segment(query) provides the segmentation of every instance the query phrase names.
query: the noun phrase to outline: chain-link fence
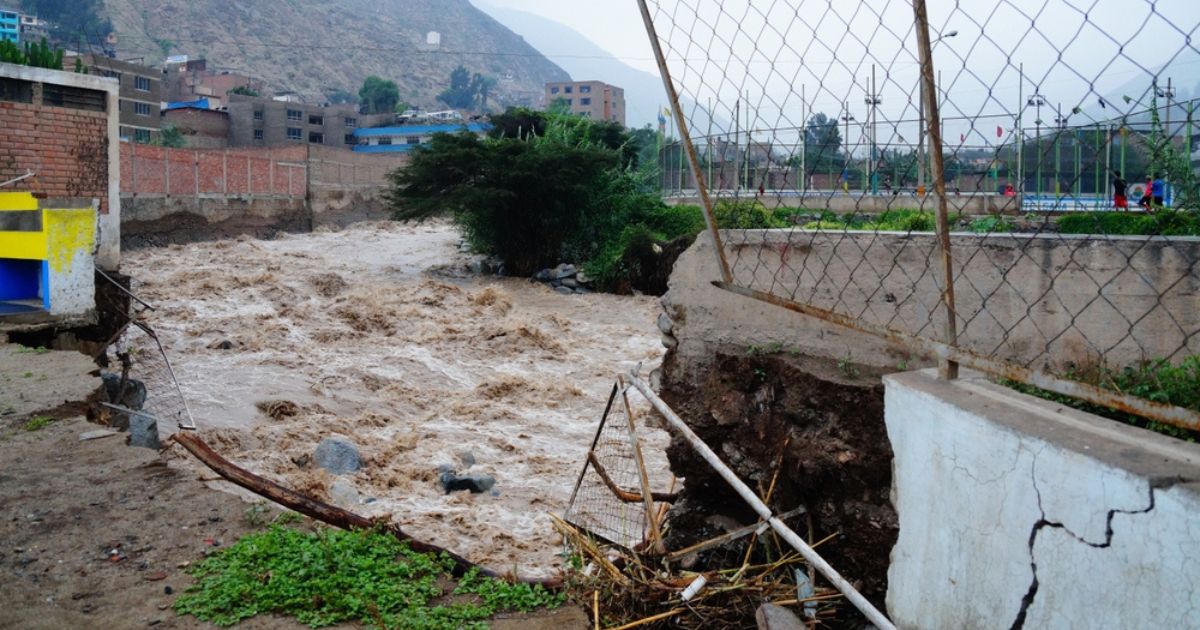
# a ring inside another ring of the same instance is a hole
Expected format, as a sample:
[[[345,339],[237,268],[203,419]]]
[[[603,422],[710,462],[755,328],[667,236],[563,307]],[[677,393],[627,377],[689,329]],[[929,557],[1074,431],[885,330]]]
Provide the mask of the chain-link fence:
[[[964,366],[1175,425],[1200,429],[1196,402],[1169,390],[1200,378],[1200,279],[1200,190],[1197,185],[1193,115],[1200,92],[1200,49],[1192,42],[1200,25],[1200,11],[1189,1],[980,0],[976,2],[889,0],[843,3],[809,0],[647,0],[641,5],[674,110],[660,148],[661,186],[669,202],[700,205],[719,228],[720,287],[900,342],[939,357],[945,377]]]

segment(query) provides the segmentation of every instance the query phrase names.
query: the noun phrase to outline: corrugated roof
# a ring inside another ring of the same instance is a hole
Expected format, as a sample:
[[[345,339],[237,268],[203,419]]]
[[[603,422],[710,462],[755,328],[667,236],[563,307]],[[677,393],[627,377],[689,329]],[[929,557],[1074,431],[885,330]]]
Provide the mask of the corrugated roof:
[[[454,133],[465,130],[474,133],[481,133],[490,129],[490,125],[479,123],[473,123],[467,124],[456,123],[452,124],[430,125],[418,125],[372,128],[360,128],[353,133],[356,138],[381,137],[423,136],[438,133]]]
[[[393,145],[378,145],[374,146],[366,145],[356,145],[351,149],[355,152],[368,153],[405,153],[420,145],[395,144]]]

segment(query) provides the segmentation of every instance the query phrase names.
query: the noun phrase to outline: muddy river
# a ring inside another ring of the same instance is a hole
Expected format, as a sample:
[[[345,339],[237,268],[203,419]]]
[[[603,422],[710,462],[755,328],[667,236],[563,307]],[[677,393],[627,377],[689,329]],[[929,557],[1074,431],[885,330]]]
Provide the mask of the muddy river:
[[[546,576],[561,564],[559,541],[547,512],[563,513],[616,374],[642,364],[643,375],[658,364],[663,353],[655,320],[659,308],[655,298],[598,294],[563,296],[529,280],[473,276],[465,270],[469,257],[459,251],[459,234],[446,223],[409,225],[386,222],[262,241],[247,239],[130,251],[124,256],[123,269],[136,277],[135,291],[158,308],[147,317],[165,343],[192,411],[206,439],[228,458],[260,474],[366,515],[389,517],[417,537],[451,549],[492,568]],[[320,441],[329,436],[347,437],[359,447],[365,464],[356,474],[336,478],[307,461]],[[436,478],[440,464],[452,464],[461,472],[492,474],[497,480],[494,493],[444,493]],[[667,436],[647,429],[648,451],[658,461]]]

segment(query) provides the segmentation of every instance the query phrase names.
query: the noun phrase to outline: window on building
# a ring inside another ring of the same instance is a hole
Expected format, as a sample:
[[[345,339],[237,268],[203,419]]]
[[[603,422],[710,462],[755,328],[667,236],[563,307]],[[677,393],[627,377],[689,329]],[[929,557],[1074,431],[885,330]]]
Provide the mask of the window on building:
[[[571,86],[567,86],[564,88],[564,92],[568,94],[572,93],[573,89]]]
[[[147,77],[137,76],[139,77],[135,77],[135,88],[140,91],[150,91],[150,79]]]
[[[591,91],[591,86],[587,85],[582,85],[584,86],[580,86],[579,91],[581,93],[590,93]]]
[[[264,140],[264,131],[260,129],[256,129],[253,133],[254,140],[260,141]]]
[[[573,99],[564,99],[567,106],[569,107],[573,105]]]
[[[299,141],[303,139],[302,129],[293,127],[287,127],[287,136],[288,140],[295,141]]]
[[[580,104],[585,106],[587,105],[591,105],[591,98],[581,98],[580,100]]]
[[[302,112],[299,110],[287,109],[287,119],[291,121],[298,121],[302,120]]]
[[[560,88],[556,86],[555,87],[551,87],[551,93],[553,94],[557,94],[560,92]]]
[[[308,139],[309,143],[318,144],[323,144],[324,141],[323,134],[318,132],[310,132]]]
[[[421,143],[421,140],[419,136],[408,136],[406,139],[406,143],[409,145],[417,145]]]
[[[253,113],[253,120],[260,121],[264,119],[264,114],[263,110],[255,110]]]
[[[392,138],[388,137],[383,137],[378,140],[378,145],[383,146],[388,146],[392,145]]]
[[[147,103],[137,102],[133,105],[135,105],[135,114],[139,116],[150,116],[150,105]]]
[[[310,115],[309,117],[308,124],[313,125],[319,126],[324,125],[323,116],[319,115]]]
[[[135,142],[140,143],[149,143],[151,140],[151,134],[150,130],[144,129],[136,129],[134,132],[134,138]]]
[[[356,145],[357,141],[356,137],[352,134],[346,134],[344,137],[344,144],[349,145]]]
[[[357,128],[357,119],[348,117],[345,120],[345,126],[348,128]]]

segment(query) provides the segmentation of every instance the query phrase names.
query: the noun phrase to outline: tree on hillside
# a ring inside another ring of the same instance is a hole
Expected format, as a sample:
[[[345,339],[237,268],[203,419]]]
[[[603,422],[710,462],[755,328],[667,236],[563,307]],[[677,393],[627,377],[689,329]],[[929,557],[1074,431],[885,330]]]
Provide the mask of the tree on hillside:
[[[478,82],[473,82],[470,73],[464,66],[460,65],[453,70],[450,77],[450,86],[438,95],[438,99],[450,107],[457,109],[468,109],[474,106],[479,87]]]
[[[366,78],[359,92],[359,101],[365,108],[366,113],[370,114],[387,113],[393,112],[400,98],[398,86],[395,82],[372,75]]]
[[[541,136],[545,134],[547,123],[546,114],[542,112],[523,108],[511,108],[503,113],[491,116],[490,121],[492,127],[488,134],[494,138],[512,138],[525,139],[531,136]]]
[[[487,112],[488,99],[492,89],[497,85],[497,79],[490,77],[485,77],[479,74],[475,74],[472,80],[472,86],[476,92],[477,100],[477,110],[483,112]]]
[[[828,117],[825,113],[817,112],[806,123],[804,148],[805,154],[805,166],[808,172],[813,173],[835,172],[840,173],[844,162],[842,158],[842,139],[837,119]]]
[[[110,20],[104,16],[105,10],[102,0],[22,0],[22,8],[26,13],[34,14],[55,24],[58,28],[58,40],[74,41],[81,39],[93,44],[101,44],[113,28]]]

